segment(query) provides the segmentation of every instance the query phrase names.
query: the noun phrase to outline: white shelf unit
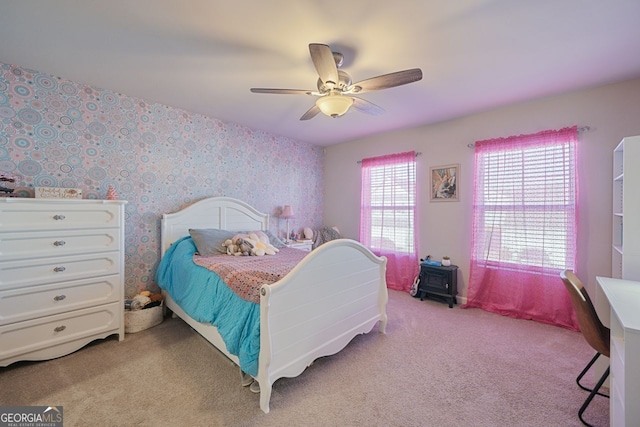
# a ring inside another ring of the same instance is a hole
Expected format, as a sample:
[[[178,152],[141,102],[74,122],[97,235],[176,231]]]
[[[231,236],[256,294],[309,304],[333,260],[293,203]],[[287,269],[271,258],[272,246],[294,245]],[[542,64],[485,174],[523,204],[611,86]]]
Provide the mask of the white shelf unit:
[[[621,279],[634,280],[640,280],[640,198],[637,193],[640,189],[640,169],[638,165],[640,161],[640,136],[625,137],[613,151],[613,195],[612,218],[612,277]]]

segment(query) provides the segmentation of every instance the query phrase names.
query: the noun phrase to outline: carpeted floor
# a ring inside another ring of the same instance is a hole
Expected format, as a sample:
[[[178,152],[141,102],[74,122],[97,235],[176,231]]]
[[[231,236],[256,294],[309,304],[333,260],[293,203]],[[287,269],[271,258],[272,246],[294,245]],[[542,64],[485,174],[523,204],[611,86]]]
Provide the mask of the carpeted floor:
[[[356,337],[341,353],[318,360],[298,377],[280,379],[274,384],[269,415],[259,410],[259,396],[240,386],[239,369],[179,319],[167,319],[159,326],[127,337],[123,342],[111,339],[96,342],[68,356],[45,362],[22,362],[0,369],[0,405],[63,405],[65,426],[421,426],[580,426],[576,412],[588,394],[575,385],[575,377],[594,354],[581,334],[543,324],[504,317],[475,309],[464,310],[431,300],[421,301],[401,292],[390,291],[388,334],[371,333]],[[609,426],[609,399],[596,397],[584,416],[597,426]]]

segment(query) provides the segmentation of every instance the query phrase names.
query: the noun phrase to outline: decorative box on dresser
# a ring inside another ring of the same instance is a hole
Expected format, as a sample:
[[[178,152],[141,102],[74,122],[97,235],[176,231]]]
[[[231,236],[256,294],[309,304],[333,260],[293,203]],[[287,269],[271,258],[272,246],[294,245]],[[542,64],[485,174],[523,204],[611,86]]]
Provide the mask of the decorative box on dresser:
[[[6,366],[19,360],[45,360],[65,355],[77,350],[94,340],[117,334],[120,340],[124,339],[124,207],[126,201],[67,199],[0,198],[0,366]]]

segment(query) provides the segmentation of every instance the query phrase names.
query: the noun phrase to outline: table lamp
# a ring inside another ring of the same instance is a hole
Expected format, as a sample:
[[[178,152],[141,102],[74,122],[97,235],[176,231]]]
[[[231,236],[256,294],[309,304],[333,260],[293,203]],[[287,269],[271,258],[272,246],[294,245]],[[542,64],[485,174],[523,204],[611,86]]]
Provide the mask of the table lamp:
[[[281,218],[286,219],[287,228],[286,241],[287,243],[290,242],[289,235],[290,231],[289,226],[289,219],[294,218],[294,214],[291,206],[289,205],[285,205],[283,209],[282,213],[280,216]]]

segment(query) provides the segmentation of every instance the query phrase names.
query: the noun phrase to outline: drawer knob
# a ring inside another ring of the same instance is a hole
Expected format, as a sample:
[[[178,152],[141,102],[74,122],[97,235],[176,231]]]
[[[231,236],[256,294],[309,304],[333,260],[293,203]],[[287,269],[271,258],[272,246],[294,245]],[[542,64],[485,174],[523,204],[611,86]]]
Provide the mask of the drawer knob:
[[[55,328],[54,327],[54,332],[61,332],[65,330],[66,328],[66,326],[62,325],[63,326],[59,326]]]
[[[53,270],[56,272],[63,272],[67,269],[63,266],[58,266],[60,267],[55,267]]]
[[[53,219],[56,220],[64,220],[66,217],[63,215],[54,215]]]
[[[66,295],[58,295],[53,298],[55,302],[56,301],[61,301],[65,299],[66,297]]]
[[[56,246],[63,246],[67,243],[65,241],[61,240],[57,241],[56,240],[53,244]]]

